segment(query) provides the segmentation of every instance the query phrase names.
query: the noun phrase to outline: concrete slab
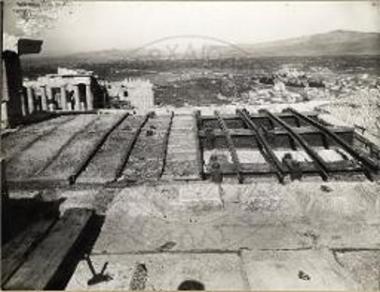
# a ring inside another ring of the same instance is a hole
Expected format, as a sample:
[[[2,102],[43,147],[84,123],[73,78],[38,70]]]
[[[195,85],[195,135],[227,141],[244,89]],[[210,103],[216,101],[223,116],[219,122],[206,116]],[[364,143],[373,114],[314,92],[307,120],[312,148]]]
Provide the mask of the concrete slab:
[[[285,185],[277,183],[255,183],[248,185],[241,185],[226,183],[221,183],[222,196],[225,203],[235,203],[245,206],[253,203],[260,209],[272,209],[274,208],[284,215],[283,220],[299,221],[301,219],[308,219],[309,222],[314,222],[317,227],[321,223],[325,224],[342,223],[349,221],[354,222],[354,221],[375,224],[380,222],[380,184],[367,181],[363,182],[317,182],[295,181]]]
[[[357,289],[361,286],[351,278],[353,277],[336,263],[331,253],[327,251],[319,251],[307,250],[305,251],[260,251],[242,252],[242,257],[247,276],[251,289],[260,290],[330,290],[342,290]]]
[[[59,206],[59,210],[62,216],[68,209],[76,208],[87,209],[91,210],[95,209],[95,197],[99,190],[100,189],[93,188],[92,189],[67,191],[61,190],[56,193],[55,196],[60,198],[64,198],[66,200]]]
[[[276,216],[276,210],[265,212],[261,212],[255,209],[225,207],[220,197],[219,186],[214,184],[200,184],[189,184],[154,187],[137,187],[124,190],[117,195],[109,209],[102,230],[94,248],[94,253],[118,253],[142,251],[154,251],[167,242],[175,242],[174,250],[237,250],[242,247],[253,248],[280,248],[284,247],[292,249],[311,247],[311,239],[297,233],[292,226],[281,222]]]
[[[361,251],[349,251],[335,252],[335,258],[340,265],[351,272],[355,280],[361,284],[364,291],[380,291],[380,250],[363,250]]]
[[[202,283],[206,290],[248,290],[247,284],[244,280],[241,269],[241,262],[237,254],[210,254],[206,253],[202,254],[175,254],[162,253],[158,254],[132,255],[98,255],[90,256],[98,272],[106,261],[108,263],[106,272],[112,277],[112,280],[91,286],[87,286],[87,282],[91,277],[91,273],[86,262],[82,261],[78,264],[76,271],[67,286],[65,290],[82,290],[86,289],[97,290],[113,290],[117,289],[130,290],[132,285],[135,287],[137,282],[139,290],[177,290],[180,284],[187,280],[194,280]],[[144,265],[143,272],[138,277],[136,272],[138,265]]]
[[[353,222],[351,221],[346,223],[327,225],[322,225],[318,227],[314,227],[315,233],[319,235],[318,245],[325,246],[330,248],[339,249],[380,249],[380,224],[371,224],[364,222]]]

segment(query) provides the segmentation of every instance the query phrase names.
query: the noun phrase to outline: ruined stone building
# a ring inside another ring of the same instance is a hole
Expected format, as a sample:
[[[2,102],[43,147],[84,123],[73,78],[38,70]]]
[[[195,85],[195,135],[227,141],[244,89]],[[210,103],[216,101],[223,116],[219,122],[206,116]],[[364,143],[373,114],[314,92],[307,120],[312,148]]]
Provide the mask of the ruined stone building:
[[[91,71],[77,70],[73,70],[62,68],[58,68],[57,74],[50,74],[40,77],[36,80],[24,82],[26,100],[25,109],[27,108],[28,112],[32,112],[35,110],[49,111],[60,110],[86,111],[98,108],[105,108],[108,104],[108,95],[104,87],[100,85],[95,75]]]
[[[142,110],[148,110],[154,107],[154,99],[153,84],[148,80],[138,79],[132,78],[128,78],[123,81],[120,86],[118,94],[119,99],[123,101],[129,101],[132,107]]]
[[[108,94],[104,86],[100,84],[93,72],[82,70],[73,70],[62,68],[58,68],[57,74],[50,74],[40,77],[36,80],[23,80],[19,54],[13,51],[4,51],[2,54],[3,59],[2,66],[3,73],[2,78],[1,121],[1,128],[6,128],[15,126],[23,122],[24,118],[38,112],[46,112],[59,110],[68,111],[90,111],[95,109],[108,107],[109,101]]]

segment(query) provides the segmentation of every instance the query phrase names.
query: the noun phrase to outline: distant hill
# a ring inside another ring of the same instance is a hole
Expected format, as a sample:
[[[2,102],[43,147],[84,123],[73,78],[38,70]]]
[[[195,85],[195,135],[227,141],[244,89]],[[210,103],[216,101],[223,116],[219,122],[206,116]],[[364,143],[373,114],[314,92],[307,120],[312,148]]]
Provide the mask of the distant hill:
[[[337,30],[329,32],[275,41],[256,44],[244,44],[236,45],[251,56],[300,56],[353,55],[380,55],[380,33],[370,33],[354,31]],[[236,49],[219,46],[220,54],[224,56],[240,54]]]
[[[331,32],[316,34],[312,35],[255,44],[238,44],[233,46],[221,45],[209,46],[213,51],[213,56],[226,57],[243,56],[258,57],[262,57],[267,56],[271,57],[278,56],[313,56],[356,55],[380,55],[380,33],[374,33],[340,30],[336,30]],[[37,55],[31,58],[31,60],[52,59],[62,62],[74,62],[103,63],[134,59],[136,56],[136,51],[130,50],[111,49],[109,50],[80,53],[56,57],[40,57]],[[144,49],[139,51],[139,59],[149,55],[144,53]]]

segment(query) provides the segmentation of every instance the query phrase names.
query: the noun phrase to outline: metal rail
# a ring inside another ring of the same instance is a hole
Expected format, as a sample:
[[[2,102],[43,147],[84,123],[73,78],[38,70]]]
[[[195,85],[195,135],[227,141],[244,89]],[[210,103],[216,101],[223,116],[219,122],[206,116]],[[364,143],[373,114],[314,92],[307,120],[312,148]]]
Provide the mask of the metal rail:
[[[297,133],[284,121],[271,113],[267,110],[261,110],[266,113],[271,119],[275,121],[288,131],[289,135],[295,139],[302,147],[311,158],[312,158],[315,165],[318,169],[321,176],[323,180],[328,180],[328,174],[329,170],[327,165],[320,155],[312,149],[308,143]]]
[[[354,148],[341,138],[333,132],[328,129],[318,122],[306,116],[291,108],[287,109],[287,110],[304,120],[313,126],[317,128],[325,134],[329,136],[354,158],[362,163],[364,167],[367,171],[370,170],[377,172],[380,168],[379,163],[374,162],[363,154],[354,149]]]
[[[229,130],[226,124],[223,119],[220,115],[218,111],[213,112],[217,118],[219,125],[223,132],[226,140],[227,142],[228,147],[235,169],[236,173],[239,183],[243,183],[244,179],[243,179],[240,161],[239,161],[235,146],[233,143]]]
[[[268,163],[273,165],[280,182],[282,183],[284,182],[285,172],[286,172],[283,166],[277,157],[274,153],[271,146],[270,146],[265,137],[259,129],[255,123],[253,123],[248,114],[248,111],[245,109],[241,110],[236,110],[237,115],[241,117],[246,126],[256,133],[256,139],[262,154],[266,159]]]

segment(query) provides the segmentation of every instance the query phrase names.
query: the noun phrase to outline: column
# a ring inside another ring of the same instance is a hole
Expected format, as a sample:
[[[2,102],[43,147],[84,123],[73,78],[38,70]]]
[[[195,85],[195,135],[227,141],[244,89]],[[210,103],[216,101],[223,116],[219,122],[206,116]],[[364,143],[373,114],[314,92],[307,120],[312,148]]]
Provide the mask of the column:
[[[48,111],[50,111],[54,110],[52,106],[52,91],[51,87],[47,85],[46,88],[46,95],[47,101]]]
[[[54,111],[55,109],[55,104],[53,98],[53,92],[52,87],[48,86],[46,87],[48,102],[48,107],[49,111]]]
[[[81,107],[80,104],[80,102],[79,87],[76,83],[76,85],[73,85],[74,89],[74,110],[78,110],[79,111]]]
[[[8,105],[8,101],[5,101],[1,102],[1,126],[0,128],[3,129],[8,128],[9,125],[8,120],[8,109],[7,111]]]
[[[91,90],[90,84],[86,84],[86,96],[87,110],[93,110],[94,106],[93,107],[94,99],[93,94]]]
[[[73,110],[73,106],[72,101],[69,101],[67,104],[67,108],[70,112],[71,111]]]
[[[33,94],[33,90],[31,86],[28,86],[27,89],[27,94],[28,110],[29,114],[32,114],[34,110],[34,105]]]
[[[61,92],[61,109],[63,110],[67,110],[67,97],[66,90],[65,86],[61,86],[60,90]]]
[[[46,92],[45,87],[42,86],[40,89],[41,89],[41,103],[42,111],[47,111],[48,107]]]
[[[26,116],[27,114],[27,112],[25,100],[26,99],[24,87],[23,88],[20,93],[21,101],[21,108],[22,116]]]

